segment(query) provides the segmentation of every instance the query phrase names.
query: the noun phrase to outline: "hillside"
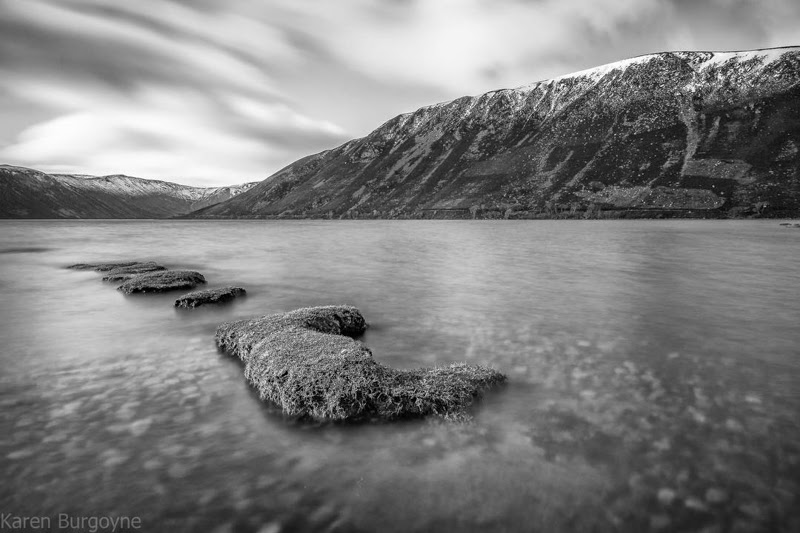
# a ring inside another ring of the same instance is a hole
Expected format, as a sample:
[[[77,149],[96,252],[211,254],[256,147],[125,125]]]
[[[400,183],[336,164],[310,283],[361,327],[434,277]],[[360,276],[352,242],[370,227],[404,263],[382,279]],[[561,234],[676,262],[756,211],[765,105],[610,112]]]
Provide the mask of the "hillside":
[[[0,218],[166,218],[182,214],[227,200],[256,184],[252,183],[228,187],[208,188],[186,186],[168,182],[118,175],[99,177],[44,173],[29,168],[0,165]]]
[[[363,138],[295,162],[244,193],[188,215],[197,218],[292,217],[400,218],[666,216],[800,216],[800,47],[737,52],[681,52],[646,55],[514,89],[500,90],[425,107],[393,118]]]

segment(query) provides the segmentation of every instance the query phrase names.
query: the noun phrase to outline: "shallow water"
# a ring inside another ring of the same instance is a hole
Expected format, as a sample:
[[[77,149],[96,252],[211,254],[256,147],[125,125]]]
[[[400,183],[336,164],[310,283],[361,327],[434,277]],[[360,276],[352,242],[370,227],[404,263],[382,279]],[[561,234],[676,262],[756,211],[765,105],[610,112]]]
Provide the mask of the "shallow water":
[[[0,221],[0,511],[20,516],[56,516],[139,516],[145,531],[275,532],[280,531],[800,531],[800,231],[765,221]],[[491,365],[509,375],[509,385],[486,396],[475,410],[472,424],[452,424],[429,420],[377,425],[318,425],[286,419],[273,407],[261,404],[243,380],[240,364],[216,350],[212,334],[221,321],[338,302],[358,306],[372,326],[363,339],[381,362],[403,368],[459,361]],[[212,287],[238,283],[249,295],[224,308],[173,309],[177,294],[125,297],[93,272],[65,270],[66,264],[119,259],[157,260],[170,267],[199,269]]]

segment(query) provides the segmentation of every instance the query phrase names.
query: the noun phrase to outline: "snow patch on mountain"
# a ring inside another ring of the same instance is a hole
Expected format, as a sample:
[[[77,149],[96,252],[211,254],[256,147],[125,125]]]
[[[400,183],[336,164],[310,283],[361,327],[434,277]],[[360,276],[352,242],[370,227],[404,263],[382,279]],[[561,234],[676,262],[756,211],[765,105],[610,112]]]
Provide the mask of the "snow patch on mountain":
[[[563,80],[573,78],[588,78],[597,80],[616,70],[624,70],[633,65],[642,64],[647,63],[657,56],[655,53],[647,55],[630,58],[607,64],[560,76],[520,87],[518,90],[534,89],[543,84],[551,84]]]
[[[793,50],[796,51],[800,48],[796,47],[792,48],[778,48],[761,50],[734,52],[719,52],[713,53],[706,59],[699,64],[700,69],[707,69],[716,66],[720,66],[732,61],[742,63],[754,60],[759,60],[760,67],[764,67],[779,59],[786,53]]]

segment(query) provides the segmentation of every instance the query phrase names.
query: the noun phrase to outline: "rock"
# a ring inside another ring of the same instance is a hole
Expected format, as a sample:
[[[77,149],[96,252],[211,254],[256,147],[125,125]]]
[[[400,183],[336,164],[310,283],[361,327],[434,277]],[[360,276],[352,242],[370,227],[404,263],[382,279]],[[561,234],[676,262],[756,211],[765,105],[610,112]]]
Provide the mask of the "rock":
[[[727,494],[724,490],[714,487],[707,489],[705,495],[705,499],[707,503],[714,504],[719,504],[724,503],[727,499]]]
[[[675,491],[669,488],[661,488],[657,494],[657,498],[659,502],[663,505],[668,506],[672,504],[675,499],[676,495]]]
[[[172,290],[192,289],[199,283],[205,283],[204,276],[194,271],[177,270],[173,271],[155,262],[126,261],[113,263],[81,263],[72,265],[66,268],[81,270],[94,270],[105,273],[102,279],[106,281],[123,281],[118,289],[127,294],[142,292],[164,292]]]
[[[764,513],[764,509],[756,502],[749,502],[742,504],[738,507],[739,511],[753,519],[759,520],[763,518]]]
[[[694,421],[699,424],[704,424],[707,420],[705,413],[698,409],[692,406],[687,407],[687,411],[691,416]]]
[[[760,405],[762,402],[761,398],[757,394],[751,393],[747,394],[746,394],[744,398],[745,402],[754,405]]]
[[[627,483],[630,489],[634,491],[640,491],[644,486],[644,479],[642,475],[637,473],[633,473],[628,479]]]
[[[135,275],[150,272],[166,270],[166,267],[163,266],[154,262],[144,262],[142,263],[136,263],[131,265],[114,268],[106,272],[102,279],[104,281],[123,281],[129,279]]]
[[[272,522],[263,525],[258,531],[258,533],[280,533],[282,529],[280,523],[276,522]]]
[[[370,350],[363,344],[351,338],[363,333],[367,326],[363,317],[356,308],[348,306],[329,306],[300,309],[291,312],[221,324],[216,333],[216,343],[222,350],[240,358],[244,363],[244,376],[258,391],[261,399],[275,403],[288,415],[323,420],[390,419],[436,415],[451,419],[466,417],[466,410],[483,391],[506,380],[504,375],[492,369],[464,364],[409,370],[392,369],[375,361]]]
[[[110,271],[114,269],[132,266],[141,263],[137,261],[125,261],[127,262],[105,263],[80,263],[71,265],[67,267],[68,269],[83,270],[94,270],[100,272]]]
[[[70,402],[67,402],[52,409],[50,413],[51,418],[58,418],[71,416],[75,415],[78,411],[82,404],[82,400],[75,400]]]
[[[708,511],[708,507],[700,500],[697,498],[691,497],[685,500],[685,507],[692,510],[699,512],[704,512]]]
[[[231,522],[227,522],[218,526],[211,531],[211,533],[234,533],[234,524]]]
[[[671,443],[669,438],[664,437],[653,444],[653,448],[661,452],[665,452],[671,450]]]
[[[225,288],[210,289],[195,291],[182,296],[175,301],[175,307],[194,308],[202,305],[211,304],[218,304],[230,301],[239,296],[246,295],[245,289],[240,287],[223,287]]]
[[[195,271],[180,270],[176,271],[170,270],[165,270],[135,275],[117,288],[126,294],[139,293],[150,293],[165,292],[173,290],[190,289],[201,283],[205,283],[205,278],[199,273]]]
[[[129,430],[134,437],[139,437],[145,434],[151,425],[152,423],[152,417],[148,417],[132,422],[129,427]]]
[[[650,528],[653,530],[661,530],[665,529],[670,526],[671,522],[669,517],[665,515],[656,515],[651,517],[650,522]]]
[[[27,449],[19,450],[10,453],[6,455],[6,458],[10,460],[16,460],[25,459],[30,457],[34,455],[33,450]]]
[[[725,423],[725,427],[730,431],[739,432],[743,431],[744,427],[740,422],[732,418],[728,418]]]
[[[185,477],[191,472],[191,468],[187,465],[182,464],[178,463],[172,463],[167,469],[167,475],[171,478],[176,479]]]
[[[163,468],[163,462],[158,459],[148,459],[142,465],[145,470],[152,471],[159,470]]]
[[[116,449],[111,448],[101,453],[99,457],[102,461],[103,466],[107,468],[113,468],[120,465],[124,463],[128,460],[128,456]]]

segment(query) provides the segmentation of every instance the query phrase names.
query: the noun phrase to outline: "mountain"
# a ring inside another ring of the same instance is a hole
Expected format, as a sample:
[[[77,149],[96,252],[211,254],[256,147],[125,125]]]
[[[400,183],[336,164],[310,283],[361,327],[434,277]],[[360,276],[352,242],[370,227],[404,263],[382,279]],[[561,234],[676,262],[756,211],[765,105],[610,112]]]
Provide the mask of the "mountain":
[[[257,182],[227,187],[209,188],[194,187],[167,182],[117,175],[98,177],[63,174],[48,174],[27,168],[0,164],[0,218],[165,218],[183,214],[229,199],[254,186]]]
[[[243,194],[188,215],[201,218],[256,217],[334,217],[427,218],[679,216],[715,217],[760,216],[798,216],[800,207],[800,46],[740,52],[683,52],[650,54],[513,89],[500,90],[425,107],[393,118],[363,138],[353,140],[334,149],[300,159]]]

